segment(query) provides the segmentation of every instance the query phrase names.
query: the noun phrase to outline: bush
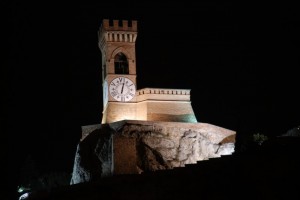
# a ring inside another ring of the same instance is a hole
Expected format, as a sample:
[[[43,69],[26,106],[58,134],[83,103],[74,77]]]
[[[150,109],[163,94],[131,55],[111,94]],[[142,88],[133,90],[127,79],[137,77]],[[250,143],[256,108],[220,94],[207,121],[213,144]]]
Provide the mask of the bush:
[[[268,137],[265,135],[258,133],[257,134],[253,134],[253,141],[259,145],[262,145],[267,139],[268,141]]]

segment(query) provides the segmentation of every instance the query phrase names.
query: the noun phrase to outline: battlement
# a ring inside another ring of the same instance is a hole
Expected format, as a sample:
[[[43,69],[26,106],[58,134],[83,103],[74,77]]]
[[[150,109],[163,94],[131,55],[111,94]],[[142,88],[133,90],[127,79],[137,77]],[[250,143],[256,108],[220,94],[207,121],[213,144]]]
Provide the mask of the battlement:
[[[190,90],[188,89],[172,89],[156,88],[145,88],[141,89],[137,91],[137,95],[148,94],[161,94],[178,95],[190,95]]]
[[[153,88],[146,88],[138,90],[137,91],[137,102],[148,100],[167,101],[190,101],[190,90],[188,89],[171,89]]]
[[[137,30],[137,21],[135,20],[129,21],[132,23],[130,24],[128,20],[112,20],[112,27],[109,19],[103,19],[102,26],[103,29],[109,31],[131,31],[136,32]]]
[[[103,19],[103,21],[98,33],[99,39],[98,44],[101,50],[102,49],[104,48],[106,42],[118,42],[135,43],[137,36],[137,21],[135,20],[129,21],[132,23],[128,23],[128,20],[115,20]]]

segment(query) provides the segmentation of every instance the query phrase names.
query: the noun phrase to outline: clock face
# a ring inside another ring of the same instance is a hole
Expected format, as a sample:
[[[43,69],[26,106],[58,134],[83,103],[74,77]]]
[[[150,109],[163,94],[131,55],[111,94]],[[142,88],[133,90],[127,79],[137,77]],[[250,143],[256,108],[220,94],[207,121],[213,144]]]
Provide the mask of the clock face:
[[[135,96],[136,88],[134,83],[129,79],[125,77],[118,77],[114,79],[113,79],[109,85],[109,92],[112,97],[116,100],[118,101],[125,102],[129,101]]]

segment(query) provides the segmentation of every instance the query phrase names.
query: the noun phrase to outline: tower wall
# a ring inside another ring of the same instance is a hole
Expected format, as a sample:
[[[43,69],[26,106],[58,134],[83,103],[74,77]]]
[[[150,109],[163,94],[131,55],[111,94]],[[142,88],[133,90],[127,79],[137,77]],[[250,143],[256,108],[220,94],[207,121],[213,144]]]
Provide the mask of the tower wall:
[[[104,19],[102,25],[98,31],[99,37],[98,44],[103,56],[102,55],[103,61],[103,66],[106,67],[106,74],[115,74],[114,67],[114,56],[120,52],[124,53],[128,60],[129,70],[129,74],[136,74],[136,68],[135,43],[137,36],[137,21],[131,21],[131,25],[130,27],[127,20],[113,20],[113,24],[111,26],[108,19]]]
[[[185,122],[196,123],[197,121],[195,116],[190,102],[186,102],[166,101],[147,101],[147,106],[146,104],[147,110],[147,121],[155,121],[176,122]]]
[[[132,103],[116,102],[108,102],[106,107],[103,113],[103,116],[102,123],[110,123],[123,120],[135,120],[137,119],[136,114],[136,103]]]
[[[137,114],[138,120],[157,121],[187,122],[196,123],[197,120],[194,114],[190,100],[190,90],[182,89],[173,89],[151,88],[145,88],[137,91]]]
[[[103,113],[102,123],[108,123],[120,120],[129,119],[136,119],[136,106],[131,103],[136,101],[136,95],[128,102],[119,102],[115,99],[109,94],[109,90],[110,84],[113,79],[121,76],[130,79],[134,83],[136,88],[136,68],[135,43],[137,36],[137,21],[117,20],[112,20],[104,19],[100,28],[98,32],[98,45],[101,51],[102,55],[102,75],[103,87],[106,80],[108,86],[103,93],[104,110]],[[128,70],[129,74],[118,72],[119,74],[115,71],[115,57],[120,53],[125,54],[128,64]]]

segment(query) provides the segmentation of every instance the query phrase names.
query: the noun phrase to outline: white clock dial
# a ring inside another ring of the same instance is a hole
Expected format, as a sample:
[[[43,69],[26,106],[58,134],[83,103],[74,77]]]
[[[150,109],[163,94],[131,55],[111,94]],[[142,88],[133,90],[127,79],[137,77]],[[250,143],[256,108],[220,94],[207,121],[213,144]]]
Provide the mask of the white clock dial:
[[[118,101],[125,102],[130,101],[135,95],[136,89],[135,85],[129,78],[123,77],[118,77],[114,79],[110,82],[109,89],[110,94],[114,99]]]

